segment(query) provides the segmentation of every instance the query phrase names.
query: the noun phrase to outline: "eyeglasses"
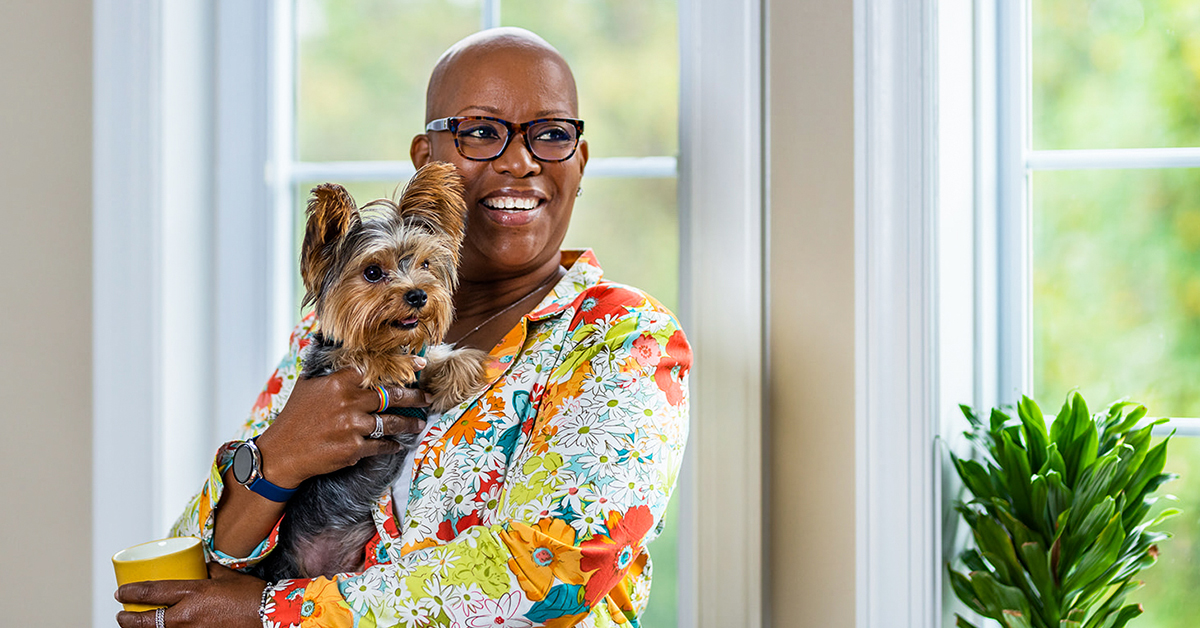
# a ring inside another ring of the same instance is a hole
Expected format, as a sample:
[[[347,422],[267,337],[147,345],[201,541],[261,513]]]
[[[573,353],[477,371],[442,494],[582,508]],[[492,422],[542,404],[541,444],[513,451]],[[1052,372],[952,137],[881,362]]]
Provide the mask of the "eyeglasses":
[[[562,118],[544,118],[518,124],[497,118],[485,116],[459,116],[433,120],[427,124],[426,131],[450,131],[454,137],[457,150],[465,158],[477,161],[489,161],[498,158],[507,148],[514,134],[523,134],[525,146],[535,158],[544,162],[561,162],[573,156],[584,128],[584,122],[578,119]]]

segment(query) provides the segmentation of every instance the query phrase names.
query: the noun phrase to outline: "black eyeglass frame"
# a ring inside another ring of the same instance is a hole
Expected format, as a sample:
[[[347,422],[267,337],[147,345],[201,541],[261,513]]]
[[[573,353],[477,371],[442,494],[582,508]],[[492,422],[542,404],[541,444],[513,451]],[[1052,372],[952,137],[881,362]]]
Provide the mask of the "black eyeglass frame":
[[[580,119],[566,118],[541,118],[521,123],[513,123],[503,119],[489,116],[453,116],[433,120],[427,124],[425,131],[450,131],[454,139],[456,148],[460,155],[468,160],[485,162],[497,159],[506,151],[514,135],[519,133],[524,139],[524,143],[531,156],[544,163],[557,163],[570,159],[576,152],[584,130],[584,121]],[[459,144],[458,127],[460,123],[472,120],[485,120],[499,123],[507,129],[507,135],[503,145],[496,155],[489,158],[477,158],[466,155]],[[527,131],[533,125],[544,122],[559,122],[571,124],[576,130],[575,142],[569,154],[560,159],[550,160],[539,157],[532,147]]]

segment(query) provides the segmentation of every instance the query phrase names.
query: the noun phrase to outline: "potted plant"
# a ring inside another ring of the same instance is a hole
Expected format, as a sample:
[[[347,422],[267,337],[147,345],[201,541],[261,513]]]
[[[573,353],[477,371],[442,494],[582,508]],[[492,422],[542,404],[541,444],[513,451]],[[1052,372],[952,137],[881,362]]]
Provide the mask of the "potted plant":
[[[1090,415],[1083,396],[1073,393],[1048,428],[1035,401],[1024,396],[1017,407],[1017,419],[995,408],[986,422],[967,407],[961,407],[972,427],[965,434],[979,452],[978,460],[951,456],[970,498],[955,505],[973,533],[974,546],[959,554],[967,574],[948,567],[951,586],[959,599],[971,609],[1007,628],[1120,628],[1142,612],[1141,605],[1124,603],[1128,594],[1142,584],[1135,576],[1157,560],[1157,543],[1170,535],[1151,530],[1178,510],[1167,510],[1148,521],[1158,487],[1177,476],[1163,472],[1170,437],[1151,447],[1151,429],[1165,418],[1140,426],[1147,408],[1128,402],[1116,402],[1105,412]],[[958,615],[957,626],[975,628]]]

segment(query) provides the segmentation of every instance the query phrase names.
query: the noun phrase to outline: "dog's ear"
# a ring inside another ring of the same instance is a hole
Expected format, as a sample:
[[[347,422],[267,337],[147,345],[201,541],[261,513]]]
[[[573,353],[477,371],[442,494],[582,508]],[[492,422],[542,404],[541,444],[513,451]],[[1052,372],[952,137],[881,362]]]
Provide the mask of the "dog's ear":
[[[460,243],[464,235],[466,207],[464,199],[464,187],[462,179],[453,165],[445,162],[432,162],[419,169],[404,189],[399,202],[400,217],[407,223],[425,228],[435,235],[451,238]]]
[[[333,263],[337,246],[349,231],[360,223],[361,217],[353,199],[341,185],[326,183],[313,188],[307,206],[307,226],[301,252],[300,269],[306,292],[303,302],[305,306],[316,299],[321,285]]]

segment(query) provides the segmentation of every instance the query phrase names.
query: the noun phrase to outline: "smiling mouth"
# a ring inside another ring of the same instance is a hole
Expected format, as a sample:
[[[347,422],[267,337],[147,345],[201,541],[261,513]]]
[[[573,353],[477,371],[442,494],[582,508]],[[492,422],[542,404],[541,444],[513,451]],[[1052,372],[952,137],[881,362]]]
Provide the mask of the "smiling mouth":
[[[541,204],[541,200],[533,197],[496,196],[483,199],[479,202],[490,209],[509,211],[526,211],[534,209]]]
[[[414,317],[407,319],[390,321],[389,325],[396,328],[407,330],[415,329],[419,322],[418,318]]]

